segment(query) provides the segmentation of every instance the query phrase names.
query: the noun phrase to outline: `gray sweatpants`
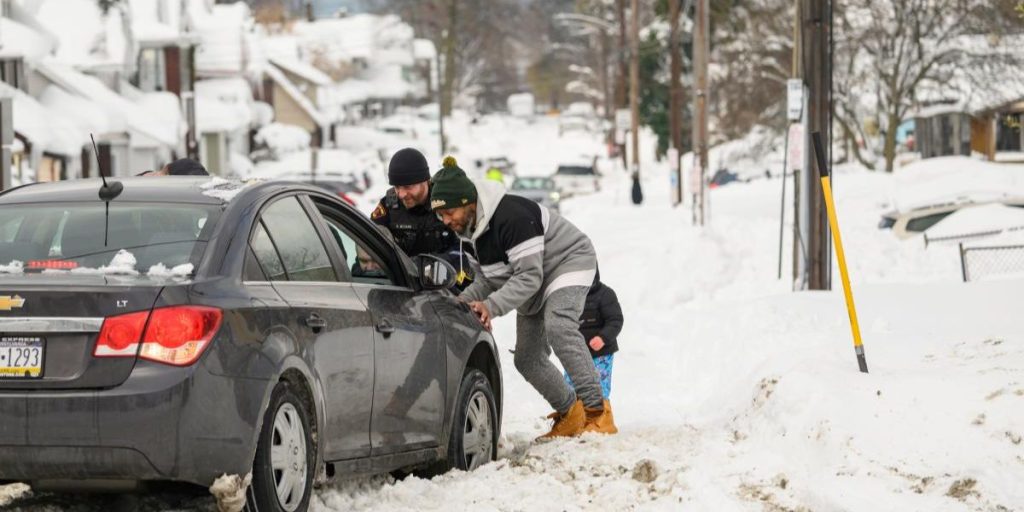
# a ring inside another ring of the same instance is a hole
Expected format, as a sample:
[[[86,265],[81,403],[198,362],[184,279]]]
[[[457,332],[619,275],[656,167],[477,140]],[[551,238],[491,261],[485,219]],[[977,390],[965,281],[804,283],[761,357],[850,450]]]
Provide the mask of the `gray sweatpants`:
[[[577,399],[576,393],[566,382],[563,376],[549,358],[552,349],[574,383],[584,406],[594,409],[603,409],[603,398],[598,374],[583,336],[579,330],[579,320],[582,313],[589,287],[574,286],[557,290],[549,296],[540,312],[534,315],[517,314],[517,337],[514,362],[516,368],[557,412],[566,413]]]

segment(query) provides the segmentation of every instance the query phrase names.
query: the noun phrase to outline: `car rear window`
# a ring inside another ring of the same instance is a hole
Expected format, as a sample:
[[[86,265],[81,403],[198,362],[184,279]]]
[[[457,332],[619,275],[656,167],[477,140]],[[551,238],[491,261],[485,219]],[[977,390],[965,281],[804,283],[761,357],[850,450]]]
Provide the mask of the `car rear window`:
[[[580,166],[559,166],[556,174],[565,175],[593,175],[594,171],[592,167]]]
[[[21,261],[27,271],[52,269],[71,270],[78,268],[99,268],[110,265],[118,251],[127,250],[135,259],[135,270],[144,274],[154,265],[163,265],[169,269],[187,263],[197,264],[221,208],[210,205],[112,202],[107,210],[104,203],[54,203],[34,205],[0,205],[0,264]]]

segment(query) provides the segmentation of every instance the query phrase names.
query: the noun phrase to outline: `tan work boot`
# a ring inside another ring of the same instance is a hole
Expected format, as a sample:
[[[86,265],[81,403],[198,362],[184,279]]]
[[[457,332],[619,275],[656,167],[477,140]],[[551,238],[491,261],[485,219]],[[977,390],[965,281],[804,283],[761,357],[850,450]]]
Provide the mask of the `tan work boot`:
[[[572,406],[568,412],[563,415],[557,412],[551,414],[547,417],[554,420],[553,426],[549,432],[537,438],[539,440],[549,440],[558,437],[574,437],[581,433],[586,421],[586,414],[582,402],[577,400]]]
[[[586,420],[582,432],[588,432],[608,434],[614,434],[619,431],[615,425],[612,409],[609,400],[605,399],[603,402],[603,410],[592,409],[588,408],[585,409]]]

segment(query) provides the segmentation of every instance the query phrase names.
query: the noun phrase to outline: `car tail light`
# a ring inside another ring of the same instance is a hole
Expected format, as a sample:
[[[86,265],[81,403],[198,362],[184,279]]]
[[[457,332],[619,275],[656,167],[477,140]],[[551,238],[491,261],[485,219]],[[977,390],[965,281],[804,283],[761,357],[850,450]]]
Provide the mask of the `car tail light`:
[[[194,363],[202,354],[219,328],[222,320],[222,313],[219,309],[199,306],[175,306],[155,309],[150,312],[141,312],[111,317],[105,319],[94,353],[95,357],[133,357],[137,354],[144,359],[177,366],[187,366]]]
[[[346,202],[352,206],[356,206],[355,202],[349,195],[344,192],[338,192],[339,197]]]
[[[77,268],[79,265],[77,262],[64,260],[31,260],[27,262],[27,268],[32,269],[41,269],[46,270],[50,269],[61,270],[68,270]]]
[[[177,366],[187,366],[195,362],[203,352],[219,328],[223,316],[219,309],[199,306],[179,306],[154,309],[144,336],[140,354],[140,358]]]
[[[139,312],[109,317],[104,320],[99,334],[93,356],[100,357],[118,357],[135,356],[149,315],[148,311]]]

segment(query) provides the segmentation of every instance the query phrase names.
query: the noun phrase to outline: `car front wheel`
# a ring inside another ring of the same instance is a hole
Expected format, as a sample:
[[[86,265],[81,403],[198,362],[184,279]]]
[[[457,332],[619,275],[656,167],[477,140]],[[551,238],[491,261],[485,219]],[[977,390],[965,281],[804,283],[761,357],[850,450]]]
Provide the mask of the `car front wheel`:
[[[490,382],[484,373],[477,369],[469,369],[463,378],[456,407],[456,413],[449,442],[448,459],[445,465],[449,469],[453,468],[470,471],[496,459],[498,434],[497,411],[496,403]]]
[[[306,510],[309,503],[314,476],[315,450],[311,435],[311,413],[289,383],[282,381],[275,388],[265,414],[254,461],[252,485],[248,497],[247,509],[254,511],[293,512]]]

